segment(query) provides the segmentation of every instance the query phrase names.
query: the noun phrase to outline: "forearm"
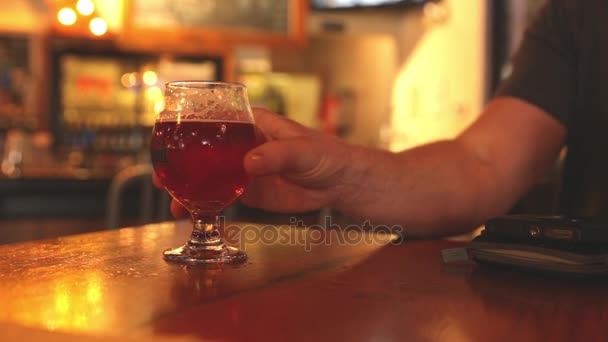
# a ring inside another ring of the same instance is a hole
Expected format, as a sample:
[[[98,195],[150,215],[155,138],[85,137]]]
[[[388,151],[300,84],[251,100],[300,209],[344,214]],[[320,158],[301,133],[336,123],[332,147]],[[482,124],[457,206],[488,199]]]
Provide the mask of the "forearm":
[[[480,118],[456,139],[427,145],[397,154],[358,148],[353,153],[350,170],[346,177],[342,195],[336,203],[338,209],[350,215],[380,223],[400,224],[411,234],[422,236],[433,236],[459,233],[474,228],[492,216],[504,213],[541,177],[549,170],[566,140],[566,128],[542,109],[521,100],[513,98],[498,98],[491,101]]]
[[[359,148],[353,151],[351,170],[347,176],[342,195],[336,204],[337,209],[351,216],[368,220],[373,224],[398,224],[404,227],[408,234],[425,237],[460,233],[474,228],[490,216],[505,212],[522,191],[516,187],[497,190],[497,175],[491,167],[479,160],[458,140],[452,140],[434,143],[396,154],[388,152]],[[494,191],[502,191],[502,195],[484,196]]]
[[[244,161],[244,165],[252,180],[243,197],[244,202],[255,207],[282,212],[306,211],[331,206],[351,216],[377,224],[401,225],[408,234],[427,237],[460,233],[474,228],[491,216],[506,212],[551,165],[565,141],[566,131],[564,126],[541,109],[521,100],[510,98],[499,98],[492,101],[481,116],[456,139],[427,145],[397,154],[348,145],[336,138],[319,133],[265,111],[257,112],[256,120],[269,141],[249,152]]]

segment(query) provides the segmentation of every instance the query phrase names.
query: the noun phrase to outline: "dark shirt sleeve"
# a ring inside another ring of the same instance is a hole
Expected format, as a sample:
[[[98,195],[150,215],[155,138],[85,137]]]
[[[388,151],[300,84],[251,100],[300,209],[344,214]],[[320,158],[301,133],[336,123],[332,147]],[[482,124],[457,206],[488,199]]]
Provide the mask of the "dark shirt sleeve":
[[[577,1],[571,0],[550,0],[544,6],[526,32],[522,44],[514,57],[512,74],[502,83],[497,92],[496,96],[509,96],[518,98],[537,106],[556,118],[566,126],[573,111],[576,87],[577,26],[578,14]]]

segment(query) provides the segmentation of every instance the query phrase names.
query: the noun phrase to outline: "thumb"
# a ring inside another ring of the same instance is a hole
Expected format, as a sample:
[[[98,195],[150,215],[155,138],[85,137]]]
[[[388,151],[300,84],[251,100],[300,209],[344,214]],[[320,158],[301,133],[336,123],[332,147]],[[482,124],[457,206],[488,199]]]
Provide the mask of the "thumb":
[[[300,138],[270,141],[252,150],[245,156],[244,165],[249,174],[255,176],[262,176],[275,174],[280,175],[291,181],[307,186],[318,187],[323,187],[335,184],[344,168],[346,153],[331,153],[332,149],[339,146],[327,146],[327,144],[319,144],[304,137]]]

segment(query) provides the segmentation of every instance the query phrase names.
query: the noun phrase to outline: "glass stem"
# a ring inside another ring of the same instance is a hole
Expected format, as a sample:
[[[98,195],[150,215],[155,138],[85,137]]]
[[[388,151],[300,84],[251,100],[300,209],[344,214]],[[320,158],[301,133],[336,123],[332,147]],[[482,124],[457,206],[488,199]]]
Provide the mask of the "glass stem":
[[[192,214],[193,224],[193,230],[188,244],[201,247],[215,247],[223,244],[219,230],[220,226],[220,220],[219,215],[202,215]]]

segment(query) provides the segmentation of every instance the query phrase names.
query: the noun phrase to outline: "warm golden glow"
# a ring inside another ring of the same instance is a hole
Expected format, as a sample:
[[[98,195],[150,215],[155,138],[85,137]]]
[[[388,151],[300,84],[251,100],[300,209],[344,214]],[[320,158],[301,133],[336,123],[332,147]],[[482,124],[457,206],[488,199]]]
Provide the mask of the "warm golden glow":
[[[129,76],[129,85],[130,83],[132,87],[133,86],[137,85],[137,73],[130,73]]]
[[[154,101],[155,101],[161,98],[163,94],[162,95],[162,90],[158,87],[150,87],[152,88],[148,88],[145,92],[145,95],[149,100]]]
[[[76,7],[79,13],[86,16],[90,15],[94,12],[95,8],[94,4],[93,4],[92,0],[79,0],[77,3]]]
[[[86,281],[87,284],[86,293],[87,300],[91,303],[95,304],[101,302],[103,295],[102,287],[101,289],[102,280],[98,273],[93,272],[87,274]]]
[[[132,85],[134,85],[129,82],[131,73],[126,73],[121,76],[121,84],[126,88],[128,88],[132,86]]]
[[[148,70],[143,73],[143,80],[144,84],[149,85],[147,86],[152,86],[156,84],[158,80],[158,76],[157,75],[154,71]]]
[[[107,31],[107,24],[104,19],[100,18],[96,18],[92,19],[89,25],[90,30],[93,34],[97,36],[101,36],[105,34]]]
[[[50,330],[70,330],[81,331],[107,325],[108,310],[104,303],[104,277],[98,270],[90,270],[64,276],[50,281],[50,283],[35,285],[31,293],[36,294],[51,290],[47,298],[43,298],[37,295],[23,297],[15,300],[11,307],[6,307],[7,311],[2,313],[2,319],[10,318],[26,325],[36,325],[42,323],[44,327]],[[7,289],[3,289],[5,297]]]
[[[130,246],[134,244],[135,240],[136,234],[133,230],[134,229],[120,229],[119,232],[119,245],[122,246]]]
[[[485,91],[484,67],[486,62],[485,36],[486,32],[485,16],[487,4],[482,1],[469,1],[443,0],[440,8],[427,9],[427,11],[442,11],[440,23],[435,19],[431,20],[423,35],[396,75],[393,91],[393,108],[390,132],[390,150],[400,151],[431,142],[455,137],[473,121],[482,110]]]
[[[104,18],[108,26],[108,31],[114,31],[118,32],[122,31],[124,18],[123,14],[125,5],[129,1],[125,0],[110,0],[96,1],[94,0],[95,6],[95,11],[98,16]]]
[[[69,296],[64,286],[59,286],[56,288],[55,301],[55,309],[56,313],[65,315],[69,312],[70,306],[70,301]],[[62,285],[64,284],[59,284]]]
[[[66,7],[59,10],[57,16],[58,21],[63,25],[68,26],[72,25],[76,22],[77,18],[77,16],[74,10]]]
[[[164,101],[161,99],[157,101],[155,105],[155,113],[158,114],[163,110],[163,107]]]
[[[136,73],[126,73],[121,76],[121,83],[125,88],[129,88],[133,87],[137,85],[137,77]]]

